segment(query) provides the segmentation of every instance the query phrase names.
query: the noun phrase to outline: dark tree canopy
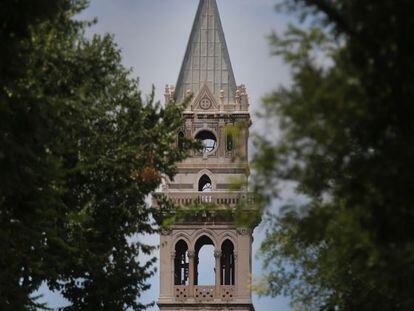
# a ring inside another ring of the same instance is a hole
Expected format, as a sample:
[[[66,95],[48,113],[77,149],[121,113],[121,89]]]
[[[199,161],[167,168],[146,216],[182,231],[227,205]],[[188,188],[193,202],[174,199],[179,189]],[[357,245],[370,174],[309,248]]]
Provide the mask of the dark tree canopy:
[[[143,255],[151,255],[152,247],[146,244],[138,234],[151,234],[157,228],[151,217],[152,210],[145,203],[146,196],[157,187],[163,174],[171,176],[175,173],[175,163],[183,159],[192,143],[187,141],[180,149],[173,147],[182,122],[181,114],[183,105],[174,103],[163,108],[154,102],[154,95],[144,101],[138,89],[138,81],[131,78],[129,70],[123,67],[119,50],[110,35],[85,38],[84,31],[89,24],[72,18],[87,6],[83,0],[61,0],[51,1],[7,0],[1,2],[0,57],[0,249],[0,310],[36,310],[40,307],[32,293],[45,281],[51,289],[59,289],[71,304],[66,310],[140,310],[145,308],[138,297],[150,286],[145,282],[154,271],[154,258],[142,261]]]
[[[293,80],[291,87],[282,87],[266,98],[263,106],[266,117],[280,124],[282,136],[280,140],[257,138],[256,143],[259,149],[255,159],[256,187],[269,200],[277,193],[276,184],[286,181],[294,182],[298,193],[307,196],[308,201],[284,206],[279,214],[268,217],[269,235],[262,247],[269,272],[264,293],[291,295],[296,306],[302,306],[304,310],[414,310],[414,185],[412,178],[414,171],[414,57],[413,17],[414,3],[410,1],[359,1],[291,0],[284,7],[306,19],[308,27],[301,29],[292,25],[283,36],[272,35],[275,52],[283,57],[292,67]]]

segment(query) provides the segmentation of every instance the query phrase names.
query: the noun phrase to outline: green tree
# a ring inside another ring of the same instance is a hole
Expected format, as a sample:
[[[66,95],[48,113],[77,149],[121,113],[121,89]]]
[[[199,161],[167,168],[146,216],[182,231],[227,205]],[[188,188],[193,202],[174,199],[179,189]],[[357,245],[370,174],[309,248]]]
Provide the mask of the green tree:
[[[292,68],[292,86],[280,88],[264,100],[264,111],[268,119],[278,123],[281,129],[281,139],[257,138],[256,143],[259,149],[255,159],[256,187],[268,202],[278,193],[276,185],[287,181],[295,184],[297,193],[306,196],[307,200],[297,200],[281,208],[281,212],[267,217],[269,227],[268,236],[262,247],[269,273],[264,282],[264,293],[273,295],[284,294],[292,296],[295,306],[307,310],[414,310],[414,210],[413,206],[414,108],[412,101],[414,94],[414,38],[410,32],[414,25],[414,19],[409,15],[414,9],[413,1],[359,1],[291,0],[283,6],[296,13],[310,26],[303,28],[291,26],[283,36],[274,34],[272,38],[276,53],[282,56]]]
[[[72,18],[87,6],[83,0],[41,1],[20,1],[2,1],[0,12],[2,19],[1,38],[5,40],[0,49],[4,60],[1,64],[0,115],[0,258],[0,310],[34,310],[43,307],[32,294],[45,281],[51,289],[58,289],[72,304],[64,310],[141,310],[146,308],[139,300],[140,294],[150,286],[145,282],[153,272],[154,258],[141,262],[138,257],[143,254],[150,255],[153,248],[140,240],[137,234],[152,234],[158,226],[151,220],[152,211],[145,203],[145,198],[160,184],[162,174],[172,176],[175,171],[175,163],[183,159],[192,143],[188,141],[182,149],[174,148],[177,133],[182,124],[181,113],[184,105],[172,104],[164,108],[154,101],[154,93],[144,100],[138,89],[138,81],[130,78],[130,71],[122,67],[120,52],[110,35],[94,36],[90,40],[83,34],[89,23]]]

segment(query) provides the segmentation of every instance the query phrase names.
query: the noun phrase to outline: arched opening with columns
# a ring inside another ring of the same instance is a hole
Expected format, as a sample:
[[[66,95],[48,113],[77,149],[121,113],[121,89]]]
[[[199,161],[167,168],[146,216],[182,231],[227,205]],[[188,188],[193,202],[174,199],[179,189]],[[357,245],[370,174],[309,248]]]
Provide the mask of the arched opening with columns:
[[[179,149],[183,149],[184,147],[184,142],[185,136],[183,132],[181,130],[178,134],[177,139],[177,145]]]
[[[215,285],[215,268],[214,247],[214,243],[208,236],[204,235],[197,240],[195,247],[195,252],[194,275],[194,285]]]
[[[234,150],[234,139],[232,134],[227,134],[226,137],[226,150],[229,152]]]
[[[213,185],[211,180],[209,176],[205,174],[204,175],[203,174],[199,180],[198,187],[198,191],[203,192],[211,192],[213,189]]]
[[[183,240],[179,240],[176,244],[175,247],[174,270],[174,284],[177,285],[189,285],[189,270],[188,251],[188,247],[187,243]]]
[[[226,239],[223,243],[221,247],[221,256],[220,265],[221,269],[220,274],[220,284],[223,285],[234,285],[235,283],[235,265],[234,246],[232,242],[228,239]]]

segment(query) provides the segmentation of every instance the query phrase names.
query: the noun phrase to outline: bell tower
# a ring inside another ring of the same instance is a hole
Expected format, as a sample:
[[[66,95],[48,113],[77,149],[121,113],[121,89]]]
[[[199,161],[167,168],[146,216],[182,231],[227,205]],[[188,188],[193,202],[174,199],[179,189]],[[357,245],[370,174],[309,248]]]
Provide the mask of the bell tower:
[[[167,85],[165,92],[166,104],[170,105],[184,100],[188,96],[192,96],[184,113],[185,124],[177,136],[177,148],[180,148],[182,138],[187,137],[201,140],[202,149],[194,152],[185,160],[178,164],[178,172],[173,180],[167,180],[161,192],[172,201],[178,209],[185,209],[195,205],[208,206],[208,209],[196,209],[184,219],[177,221],[160,235],[160,293],[158,304],[161,311],[184,310],[221,310],[250,311],[254,310],[251,297],[252,245],[252,234],[253,226],[242,225],[235,221],[235,216],[241,205],[248,210],[254,203],[247,190],[249,171],[247,156],[248,152],[248,131],[250,120],[248,96],[244,85],[237,86],[235,80],[216,1],[212,0],[200,0],[176,87]],[[203,283],[202,249],[207,246],[211,250],[212,268],[206,273],[211,273],[214,281],[207,285]]]

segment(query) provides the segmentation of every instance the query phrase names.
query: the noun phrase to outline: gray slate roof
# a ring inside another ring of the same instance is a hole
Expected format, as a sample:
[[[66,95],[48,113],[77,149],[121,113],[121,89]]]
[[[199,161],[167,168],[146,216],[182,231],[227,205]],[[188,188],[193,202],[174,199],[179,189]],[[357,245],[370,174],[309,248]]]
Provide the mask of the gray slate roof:
[[[218,100],[220,94],[220,90],[224,90],[224,102],[233,102],[236,90],[236,84],[225,39],[217,5],[216,0],[200,0],[199,6],[196,14],[189,40],[184,58],[176,86],[175,94],[177,102],[182,100],[185,95],[187,90],[191,90],[195,97],[205,83]]]

